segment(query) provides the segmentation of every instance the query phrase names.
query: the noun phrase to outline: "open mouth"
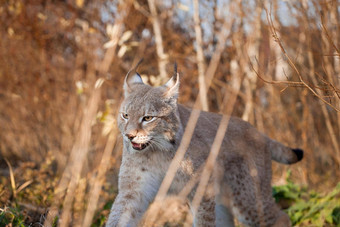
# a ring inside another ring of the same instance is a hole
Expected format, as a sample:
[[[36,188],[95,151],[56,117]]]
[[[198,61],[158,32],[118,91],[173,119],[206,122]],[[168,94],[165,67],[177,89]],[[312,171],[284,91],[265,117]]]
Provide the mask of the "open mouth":
[[[137,150],[141,150],[145,149],[148,145],[148,143],[137,143],[131,142],[131,146],[132,144],[133,149]]]

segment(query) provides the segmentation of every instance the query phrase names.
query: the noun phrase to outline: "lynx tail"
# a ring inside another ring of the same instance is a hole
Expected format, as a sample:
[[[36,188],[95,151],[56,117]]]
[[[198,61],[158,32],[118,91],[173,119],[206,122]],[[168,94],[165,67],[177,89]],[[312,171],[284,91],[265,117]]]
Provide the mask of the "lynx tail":
[[[272,160],[285,164],[292,164],[300,161],[301,159],[302,161],[304,151],[303,150],[298,148],[294,149],[287,147],[277,141],[271,140],[269,143],[269,147],[268,147],[272,155]]]

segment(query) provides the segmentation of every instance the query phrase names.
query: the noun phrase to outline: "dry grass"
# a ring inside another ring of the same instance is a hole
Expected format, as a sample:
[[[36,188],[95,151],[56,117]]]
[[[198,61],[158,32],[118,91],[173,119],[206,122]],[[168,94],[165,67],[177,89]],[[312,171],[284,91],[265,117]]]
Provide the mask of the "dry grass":
[[[239,116],[253,124],[260,130],[274,138],[292,146],[301,146],[306,152],[305,161],[297,166],[284,167],[273,164],[275,185],[285,183],[285,172],[292,169],[294,181],[325,191],[335,186],[340,176],[340,52],[340,43],[338,1],[273,1],[269,6],[257,1],[248,6],[239,1],[224,2],[214,1],[194,1],[192,8],[177,0],[163,5],[156,1],[124,1],[120,2],[98,1],[29,1],[18,0],[1,3],[0,8],[0,119],[0,208],[16,204],[26,211],[26,223],[38,223],[53,224],[57,214],[61,226],[89,226],[94,222],[99,226],[109,210],[103,208],[108,201],[112,201],[117,191],[117,171],[120,162],[121,146],[119,133],[114,125],[116,112],[122,97],[121,87],[124,76],[134,63],[143,56],[144,62],[140,67],[141,74],[150,84],[157,85],[163,82],[167,70],[176,60],[181,77],[180,102],[192,107]],[[171,169],[157,197],[164,199],[175,169]],[[185,143],[178,154],[178,158],[185,153]],[[197,116],[193,116],[190,126],[194,127]],[[287,10],[286,15],[280,16],[283,9]],[[188,133],[186,142],[190,141],[190,128]],[[203,179],[201,189],[205,188]],[[267,12],[267,18],[262,16]]]

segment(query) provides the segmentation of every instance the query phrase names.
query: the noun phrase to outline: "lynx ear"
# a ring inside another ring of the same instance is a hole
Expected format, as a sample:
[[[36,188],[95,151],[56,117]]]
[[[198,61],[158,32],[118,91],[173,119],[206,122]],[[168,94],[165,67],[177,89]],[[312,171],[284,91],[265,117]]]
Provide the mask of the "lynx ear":
[[[129,71],[126,76],[124,82],[124,87],[123,85],[125,96],[126,96],[132,91],[131,86],[135,84],[144,84],[141,77],[136,71],[138,67],[143,60],[142,58],[137,64],[135,67],[130,70]]]
[[[171,79],[164,85],[163,85],[166,89],[164,96],[167,98],[173,98],[177,100],[178,95],[179,91],[179,73],[177,73],[177,65],[175,62],[174,67],[174,73]]]

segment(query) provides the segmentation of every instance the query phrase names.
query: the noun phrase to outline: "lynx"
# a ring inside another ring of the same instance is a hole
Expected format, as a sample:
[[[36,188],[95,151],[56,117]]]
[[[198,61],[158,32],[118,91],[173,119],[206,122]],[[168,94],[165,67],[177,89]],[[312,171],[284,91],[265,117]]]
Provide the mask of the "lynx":
[[[118,120],[118,125],[123,138],[123,153],[119,176],[118,194],[111,209],[106,226],[137,226],[148,207],[152,203],[179,145],[190,114],[192,110],[177,103],[179,88],[179,75],[175,66],[174,76],[164,85],[159,87],[154,87],[144,84],[139,74],[133,69],[126,75],[123,88],[124,92],[124,99],[121,105]],[[247,122],[235,117],[231,117],[214,167],[217,173],[212,175],[210,181],[218,184],[208,184],[204,197],[197,211],[193,215],[193,226],[234,226],[234,216],[241,222],[248,226],[290,226],[289,217],[276,205],[272,196],[271,181],[271,160],[286,164],[296,163],[303,158],[303,151],[299,149],[291,149],[259,132]],[[188,148],[169,190],[169,194],[177,194],[194,175],[206,161],[218,127],[222,117],[220,114],[201,111],[200,115]],[[249,162],[254,163],[259,183],[255,185]],[[188,195],[188,201],[192,200],[195,189]],[[262,212],[258,212],[259,203],[262,207]]]

